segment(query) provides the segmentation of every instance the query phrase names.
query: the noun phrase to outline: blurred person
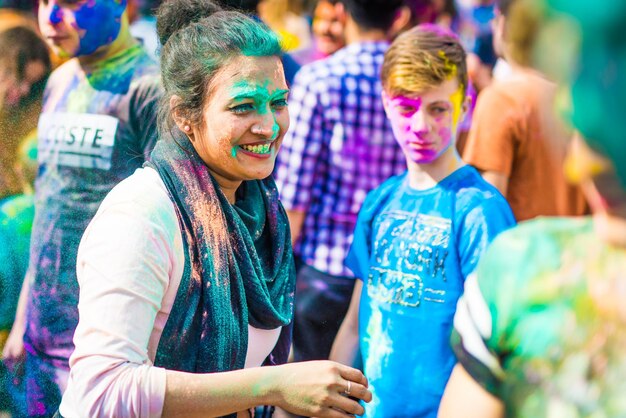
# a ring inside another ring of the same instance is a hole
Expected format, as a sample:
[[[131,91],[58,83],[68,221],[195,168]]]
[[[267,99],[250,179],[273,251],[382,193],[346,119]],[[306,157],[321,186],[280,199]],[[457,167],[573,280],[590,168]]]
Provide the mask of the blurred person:
[[[471,418],[553,416],[557,417],[596,416],[617,417],[626,416],[625,389],[626,357],[623,348],[626,343],[626,313],[624,309],[626,270],[626,143],[623,139],[626,123],[623,106],[615,106],[626,101],[626,38],[622,29],[626,23],[626,3],[601,0],[594,3],[592,14],[585,1],[519,0],[510,11],[511,33],[527,42],[516,52],[528,57],[543,71],[554,75],[570,94],[571,106],[568,118],[584,137],[575,140],[565,163],[569,179],[580,184],[592,210],[590,217],[539,219],[525,223],[501,235],[493,244],[479,265],[475,277],[468,279],[464,295],[459,303],[452,342],[459,361],[446,389],[439,416]],[[555,36],[572,41],[566,45],[554,43]]]
[[[395,136],[406,157],[407,173],[393,177],[368,194],[360,212],[346,264],[358,278],[348,312],[333,345],[330,359],[351,365],[360,349],[373,398],[365,407],[367,417],[435,417],[444,388],[455,362],[449,343],[453,315],[466,278],[473,270],[490,242],[501,232],[515,223],[511,210],[499,192],[483,180],[475,169],[463,163],[456,150],[455,143],[459,123],[468,108],[466,55],[456,36],[450,31],[434,25],[421,25],[399,36],[386,53],[381,75],[383,87],[382,99]]]
[[[0,32],[1,32],[14,27],[27,27],[34,31],[37,31],[37,22],[32,10],[29,11],[3,7],[0,1]]]
[[[411,20],[407,26],[407,30],[419,24],[434,23],[440,26],[453,29],[458,17],[458,12],[454,0],[404,0],[405,5],[411,10]]]
[[[401,149],[394,140],[391,126],[385,116],[380,97],[382,88],[379,75],[384,53],[388,47],[388,42],[408,21],[409,13],[401,0],[347,0],[343,2],[346,14],[346,46],[328,58],[303,66],[293,84],[290,106],[291,114],[291,129],[285,136],[275,172],[281,199],[288,213],[295,253],[303,265],[298,271],[294,328],[294,359],[298,361],[328,358],[333,340],[347,310],[354,285],[354,276],[343,264],[351,242],[358,212],[367,193],[391,176],[404,170],[405,164]]]
[[[302,49],[293,53],[293,58],[302,65],[321,59],[325,58],[345,46],[345,13],[343,5],[339,0],[319,0],[314,10],[312,27],[313,37],[312,45],[308,48]]]
[[[314,12],[312,29],[317,49],[323,56],[328,56],[345,46],[345,13],[342,4],[337,0],[320,0],[316,6]]]
[[[563,163],[573,132],[562,123],[556,112],[557,86],[542,73],[530,67],[527,58],[510,52],[511,47],[519,50],[524,45],[514,45],[517,41],[508,31],[507,18],[510,8],[518,0],[498,0],[499,16],[495,26],[496,45],[501,45],[504,55],[512,67],[512,73],[504,80],[496,82],[481,92],[477,101],[468,138],[463,151],[463,159],[480,170],[484,178],[501,191],[511,206],[518,222],[541,216],[577,216],[589,213],[581,188],[568,182],[563,171]]]
[[[35,15],[37,2],[36,0],[0,0],[0,32],[1,32],[12,27],[20,26],[27,27],[37,32],[37,23]]]
[[[493,45],[493,32],[491,22],[495,15],[495,0],[468,0],[466,1],[457,1],[457,6],[459,13],[459,19],[455,31],[459,34],[464,46],[468,51],[468,74],[471,83],[476,89],[478,93],[484,88],[491,83],[491,73],[497,58]]]
[[[14,169],[19,144],[29,135],[36,130],[38,117],[41,111],[43,91],[46,81],[51,70],[51,65],[48,48],[42,38],[28,27],[17,26],[0,32],[0,198],[22,193],[22,187],[19,177]]]
[[[304,48],[308,48],[311,43],[311,34],[309,22],[302,16],[291,11],[289,5],[289,0],[260,0],[257,9],[260,18],[280,36],[282,48],[286,51],[293,51]]]
[[[130,24],[129,29],[132,35],[142,44],[149,55],[154,61],[158,61],[158,51],[160,47],[156,27],[156,18],[154,14],[159,5],[162,0],[128,0],[128,6],[129,22]]]
[[[363,412],[357,401],[372,398],[361,371],[331,362],[284,364],[289,350],[295,278],[288,223],[271,174],[280,143],[290,121],[287,106],[288,90],[280,60],[281,50],[278,37],[265,25],[235,11],[217,11],[196,21],[194,17],[206,13],[207,0],[169,0],[158,10],[157,25],[162,42],[161,71],[165,94],[160,106],[159,140],[147,164],[110,191],[81,240],[77,266],[80,289],[80,320],[75,335],[76,349],[71,359],[71,375],[59,412],[66,417],[226,416],[249,417],[255,405],[277,406],[308,416],[346,418]]]
[[[28,264],[30,238],[34,213],[34,203],[33,188],[37,167],[37,139],[36,132],[31,132],[18,147],[14,170],[20,180],[22,192],[0,200],[0,262],[0,351],[3,348],[14,320],[21,287]],[[4,364],[0,362],[0,411],[8,412],[14,418],[27,416],[24,400],[23,387],[13,387],[13,380],[20,371],[13,371],[9,373]]]
[[[161,92],[158,79],[158,68],[128,31],[125,0],[95,0],[91,1],[41,0],[39,6],[40,31],[54,52],[69,60],[53,72],[48,81],[44,95],[42,112],[38,124],[38,174],[35,186],[35,216],[32,232],[37,238],[31,241],[29,266],[23,284],[14,324],[3,351],[4,362],[10,368],[18,367],[23,362],[28,414],[32,416],[51,416],[58,407],[69,373],[68,359],[74,348],[72,338],[78,319],[78,283],[76,279],[76,255],[80,238],[107,192],[116,184],[141,166],[156,142],[155,106]]]

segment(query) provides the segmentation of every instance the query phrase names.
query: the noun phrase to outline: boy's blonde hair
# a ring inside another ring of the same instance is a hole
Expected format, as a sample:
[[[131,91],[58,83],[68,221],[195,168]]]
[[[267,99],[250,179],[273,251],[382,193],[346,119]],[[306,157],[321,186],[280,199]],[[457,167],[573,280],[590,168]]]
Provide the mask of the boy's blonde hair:
[[[465,96],[468,82],[466,59],[466,54],[456,35],[447,29],[431,24],[417,26],[397,37],[385,54],[381,75],[383,88],[387,94],[393,97],[400,96],[412,96],[436,87],[449,79],[456,78]]]

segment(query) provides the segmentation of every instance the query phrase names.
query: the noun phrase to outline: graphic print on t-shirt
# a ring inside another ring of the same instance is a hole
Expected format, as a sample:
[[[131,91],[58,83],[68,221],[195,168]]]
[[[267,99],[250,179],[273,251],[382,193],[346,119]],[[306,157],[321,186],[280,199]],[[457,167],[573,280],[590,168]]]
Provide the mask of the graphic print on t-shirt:
[[[38,159],[40,164],[51,164],[63,166],[109,170],[111,166],[111,161],[115,140],[115,136],[118,126],[118,118],[106,115],[69,113],[43,113],[40,118],[38,128],[40,139],[38,151]]]
[[[452,222],[448,219],[402,211],[388,211],[380,215],[373,251],[376,263],[370,268],[367,286],[369,297],[377,301],[411,307],[416,307],[423,301],[445,303],[445,261],[449,253],[448,249]]]

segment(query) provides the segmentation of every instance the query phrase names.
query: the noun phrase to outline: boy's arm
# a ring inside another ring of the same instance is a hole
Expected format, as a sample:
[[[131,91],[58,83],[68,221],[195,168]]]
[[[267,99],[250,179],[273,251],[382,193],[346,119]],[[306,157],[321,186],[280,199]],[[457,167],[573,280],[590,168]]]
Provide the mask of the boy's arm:
[[[515,103],[500,89],[490,87],[483,91],[477,101],[468,137],[464,147],[462,157],[465,162],[477,168],[481,173],[484,179],[495,187],[506,197],[509,179],[513,165],[518,138],[521,134]]]
[[[497,398],[486,390],[469,375],[462,365],[457,364],[454,369],[446,387],[440,406],[438,414],[438,418],[504,418],[504,408],[502,402]]]
[[[491,184],[493,186],[505,197],[507,193],[509,180],[509,176],[499,172],[493,171],[482,171],[481,174],[484,180]]]
[[[355,285],[349,308],[336,337],[331,350],[330,359],[343,364],[353,366],[358,347],[359,340],[358,331],[358,321],[360,301],[363,284],[363,280],[356,279]]]
[[[289,223],[291,235],[292,246],[294,246],[296,242],[300,235],[306,214],[305,210],[286,210],[287,215]]]

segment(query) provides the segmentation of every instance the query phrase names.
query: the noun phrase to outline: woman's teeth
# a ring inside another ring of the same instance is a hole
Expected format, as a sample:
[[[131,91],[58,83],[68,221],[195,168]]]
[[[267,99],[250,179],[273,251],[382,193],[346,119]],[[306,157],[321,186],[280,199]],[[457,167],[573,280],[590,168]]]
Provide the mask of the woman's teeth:
[[[248,145],[240,145],[241,148],[249,152],[255,153],[258,154],[268,154],[270,153],[271,143],[264,143],[266,144]]]

